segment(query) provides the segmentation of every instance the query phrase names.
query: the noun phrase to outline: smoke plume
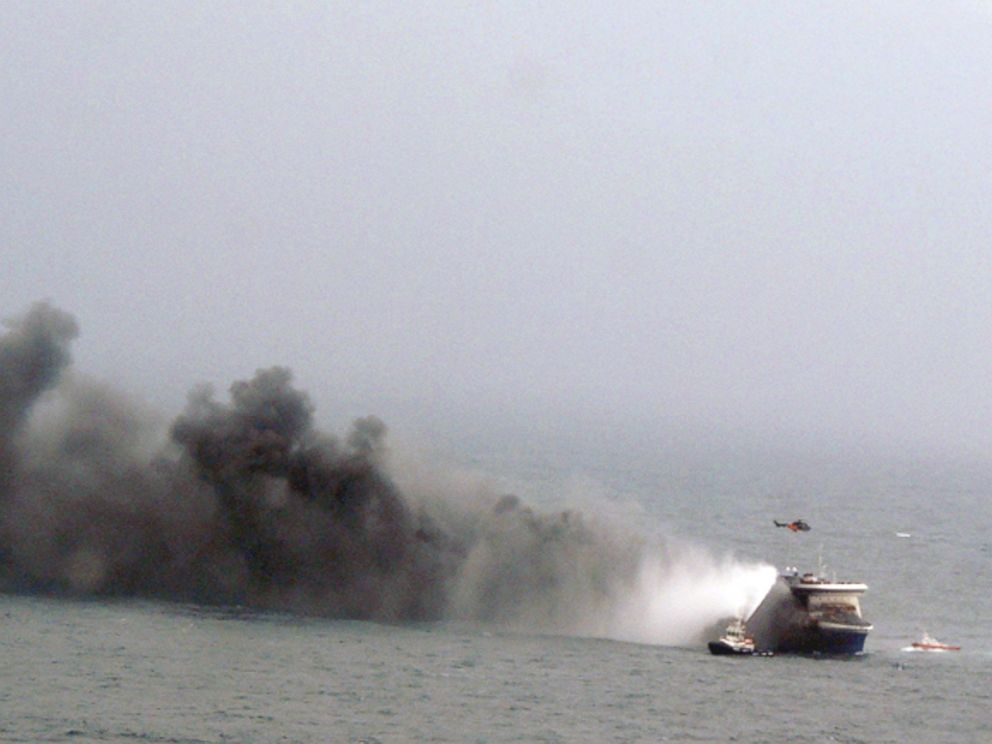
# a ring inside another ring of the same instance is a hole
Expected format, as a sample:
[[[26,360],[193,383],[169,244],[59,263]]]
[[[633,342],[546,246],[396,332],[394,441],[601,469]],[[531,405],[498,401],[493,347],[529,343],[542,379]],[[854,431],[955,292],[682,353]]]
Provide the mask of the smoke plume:
[[[60,375],[69,362],[68,344],[78,333],[78,328],[73,318],[45,303],[37,303],[24,317],[7,321],[8,332],[0,338],[0,503],[10,489],[10,481],[16,477],[17,460],[14,445],[14,439],[23,426],[27,414],[38,397],[57,383]]]
[[[66,374],[77,326],[71,315],[40,303],[12,322],[0,340],[0,590],[149,597],[268,608],[340,617],[400,620],[466,619],[546,632],[581,633],[650,642],[690,642],[710,623],[760,602],[768,568],[722,564],[695,551],[659,545],[576,512],[540,513],[513,496],[481,494],[447,485],[414,496],[397,485],[385,446],[386,426],[375,416],[357,420],[343,440],[319,431],[313,425],[314,407],[306,394],[294,387],[290,370],[276,366],[232,385],[225,400],[206,387],[194,389],[162,441],[155,419],[110,389]]]

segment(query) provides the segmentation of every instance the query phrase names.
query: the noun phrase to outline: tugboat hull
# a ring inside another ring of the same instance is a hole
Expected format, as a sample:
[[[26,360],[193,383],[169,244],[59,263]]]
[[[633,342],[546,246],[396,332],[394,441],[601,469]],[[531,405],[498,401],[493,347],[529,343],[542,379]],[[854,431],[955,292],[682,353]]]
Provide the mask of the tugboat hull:
[[[753,655],[753,649],[736,647],[721,641],[711,641],[708,644],[709,652],[714,655]]]

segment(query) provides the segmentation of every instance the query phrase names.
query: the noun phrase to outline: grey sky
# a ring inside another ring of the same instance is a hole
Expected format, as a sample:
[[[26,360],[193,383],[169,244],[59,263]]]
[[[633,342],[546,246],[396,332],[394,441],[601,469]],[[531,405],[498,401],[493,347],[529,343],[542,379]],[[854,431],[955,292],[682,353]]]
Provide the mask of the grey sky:
[[[938,3],[445,3],[418,10],[403,3],[344,3],[295,5],[5,2],[0,10],[0,315],[15,315],[46,297],[78,318],[77,366],[175,413],[192,384],[208,380],[222,387],[271,363],[290,366],[326,416],[374,413],[400,428],[543,420],[545,428],[598,425],[606,439],[619,421],[755,438],[805,436],[848,443],[992,453],[992,206],[992,3],[963,1]]]

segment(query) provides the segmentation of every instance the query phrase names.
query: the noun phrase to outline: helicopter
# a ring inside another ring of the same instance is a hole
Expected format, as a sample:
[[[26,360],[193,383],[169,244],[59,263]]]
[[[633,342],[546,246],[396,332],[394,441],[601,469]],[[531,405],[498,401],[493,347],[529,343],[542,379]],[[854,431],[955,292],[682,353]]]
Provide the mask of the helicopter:
[[[780,522],[777,520],[773,520],[776,527],[784,527],[789,529],[794,532],[807,532],[811,530],[811,526],[801,519],[790,522]]]

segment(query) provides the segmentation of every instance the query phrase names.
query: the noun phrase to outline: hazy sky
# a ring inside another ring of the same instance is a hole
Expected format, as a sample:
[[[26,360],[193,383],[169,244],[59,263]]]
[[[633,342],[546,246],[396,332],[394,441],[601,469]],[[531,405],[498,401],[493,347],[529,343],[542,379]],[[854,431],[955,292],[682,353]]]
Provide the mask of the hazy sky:
[[[872,3],[450,2],[414,10],[411,3],[1,3],[0,11],[0,316],[14,316],[45,297],[78,318],[77,367],[175,413],[192,385],[207,380],[221,388],[269,364],[287,364],[327,417],[376,413],[397,428],[543,424],[544,432],[581,425],[609,440],[619,423],[757,439],[806,437],[853,444],[992,452],[992,2],[946,1]]]

